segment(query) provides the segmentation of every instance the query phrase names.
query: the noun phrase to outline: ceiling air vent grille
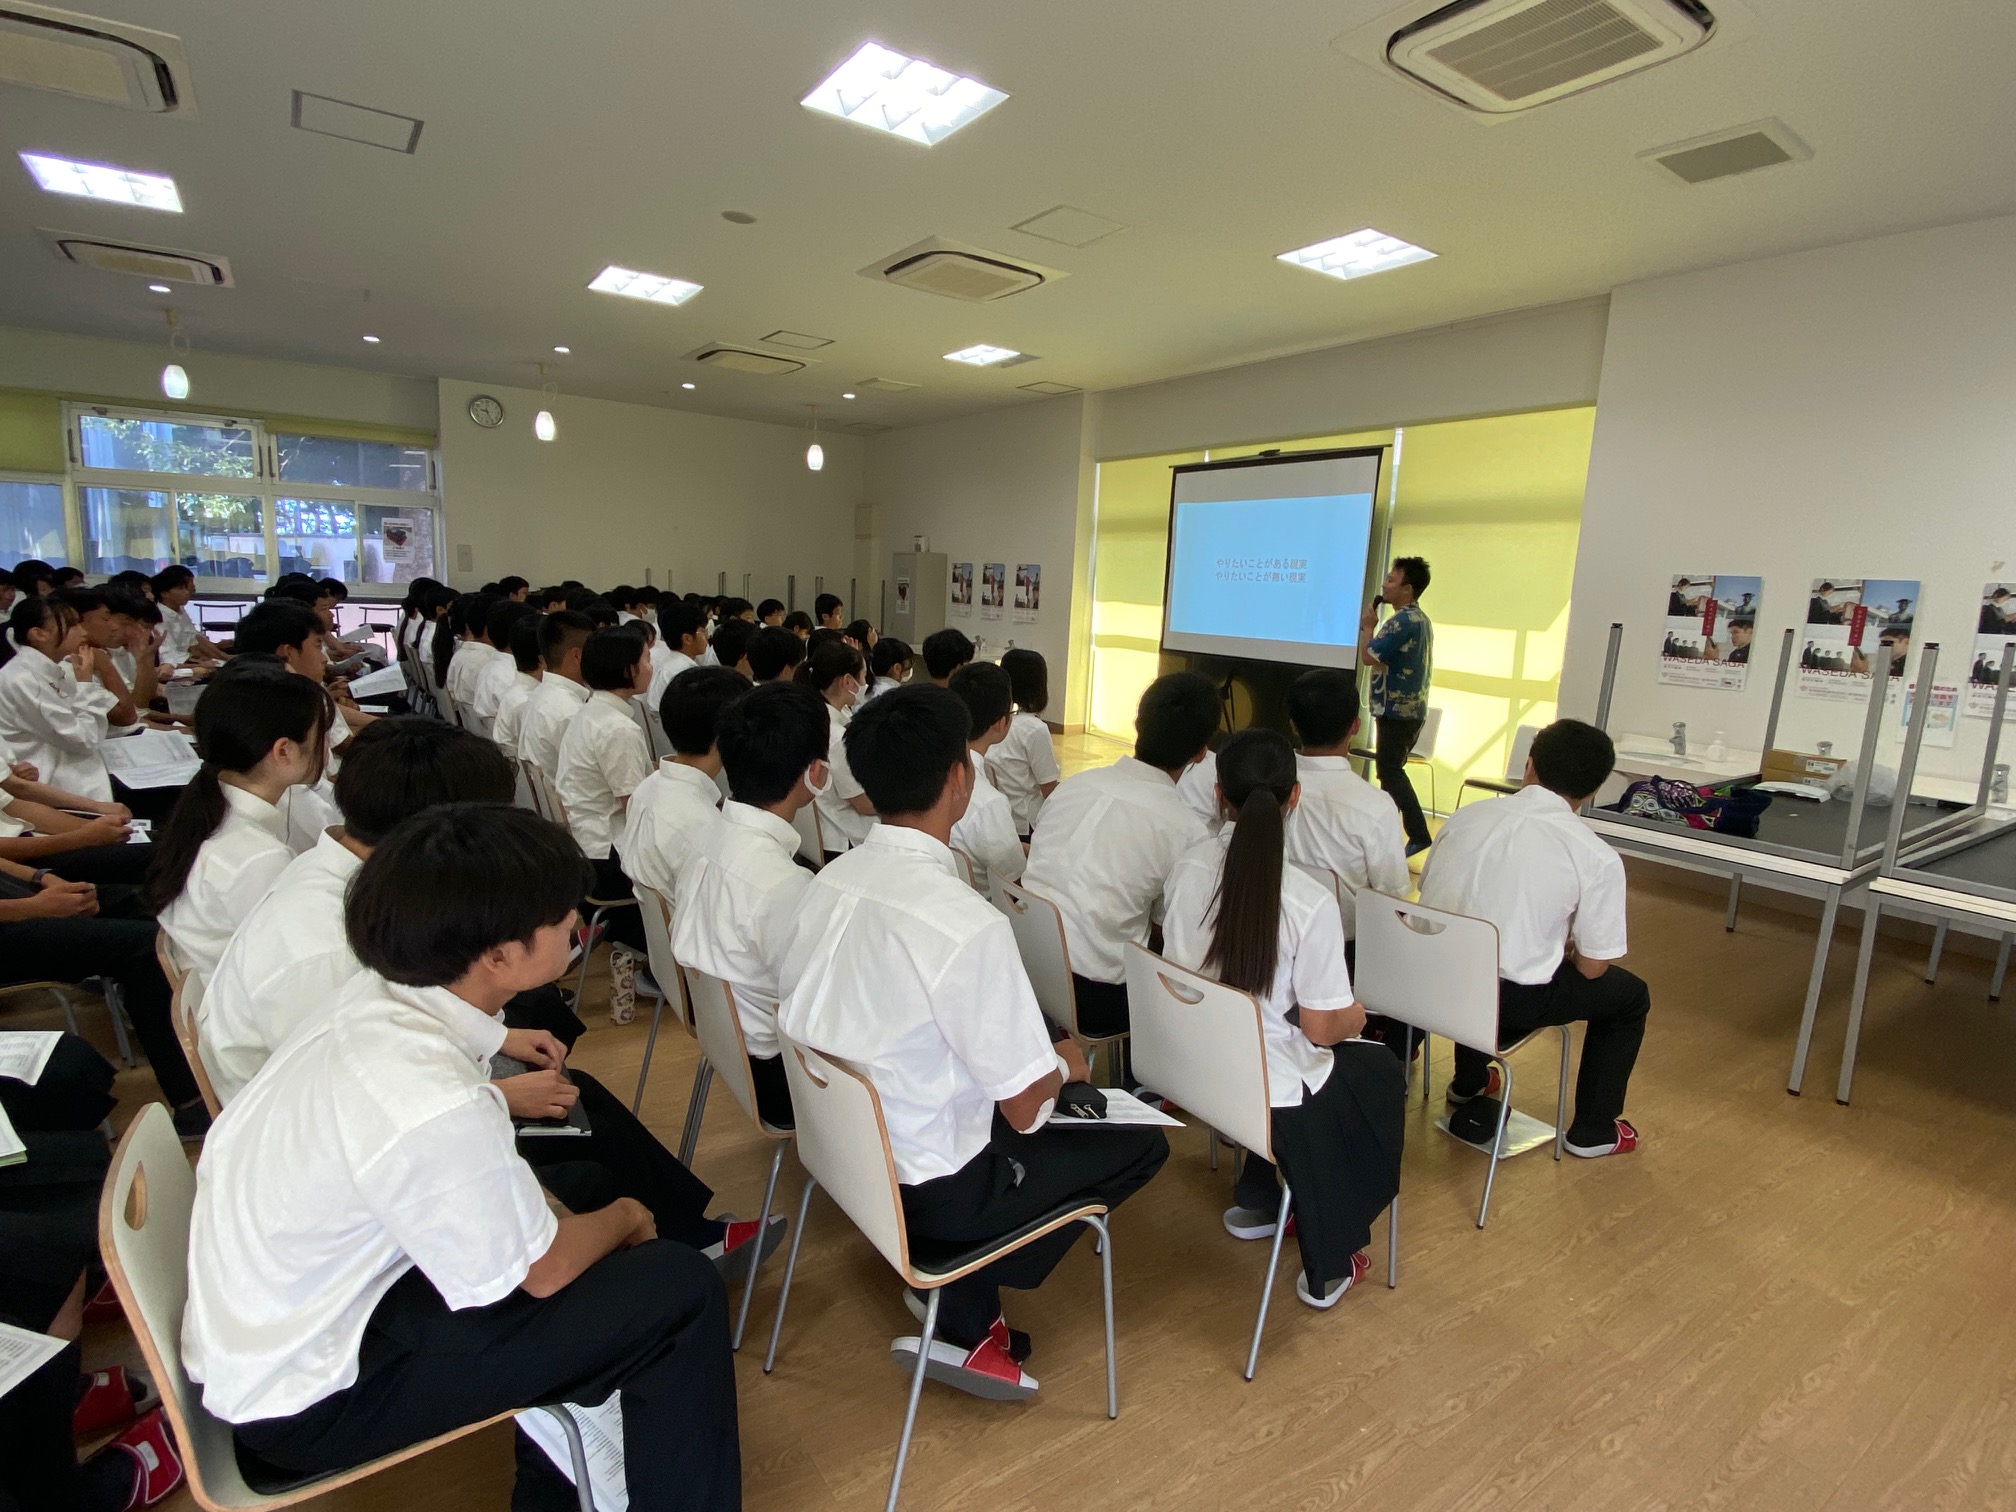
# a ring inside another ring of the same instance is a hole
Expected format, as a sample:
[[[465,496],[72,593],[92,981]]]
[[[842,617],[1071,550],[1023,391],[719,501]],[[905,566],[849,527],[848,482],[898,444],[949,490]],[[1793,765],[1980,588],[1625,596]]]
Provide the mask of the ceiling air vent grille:
[[[181,41],[171,34],[19,0],[0,0],[0,81],[152,113],[194,114],[194,103]]]
[[[1538,106],[1680,56],[1708,41],[1715,21],[1699,0],[1459,0],[1393,33],[1387,47],[1387,59],[1404,74],[1473,109],[1493,113],[1508,113]]]
[[[147,280],[211,287],[229,287],[235,284],[227,258],[147,245],[120,242],[44,229],[40,233],[60,259],[99,270]]]
[[[808,365],[806,360],[785,357],[727,343],[709,343],[685,355],[687,360],[742,373],[770,376],[800,371]]]
[[[1786,126],[1774,118],[1665,146],[1640,154],[1640,160],[1671,174],[1687,185],[1696,185],[1811,157],[1811,149]]]
[[[945,297],[970,302],[989,302],[1027,291],[1064,277],[1062,272],[1002,254],[931,237],[860,270],[862,276]]]
[[[866,391],[882,393],[905,393],[917,390],[921,385],[915,383],[881,377],[869,377],[857,381],[852,387],[857,391]]]

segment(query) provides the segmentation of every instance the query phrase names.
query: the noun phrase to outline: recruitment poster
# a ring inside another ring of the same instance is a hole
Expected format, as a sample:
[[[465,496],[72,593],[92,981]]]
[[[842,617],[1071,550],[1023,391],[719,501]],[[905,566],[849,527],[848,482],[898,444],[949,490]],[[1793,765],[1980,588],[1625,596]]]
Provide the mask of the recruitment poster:
[[[973,612],[973,562],[953,562],[951,568],[949,609],[952,615],[960,617],[971,617]]]
[[[1031,623],[1037,620],[1040,607],[1040,564],[1018,564],[1015,569],[1013,606],[1013,619],[1018,622]]]
[[[1991,718],[2004,647],[2016,641],[2016,582],[1990,582],[1984,586],[1978,613],[1977,631],[1966,681],[1965,713],[1970,717],[1985,719]],[[2012,690],[2012,698],[2005,712],[2005,722],[2016,721],[2016,690]]]
[[[1675,575],[1671,580],[1665,614],[1658,682],[1670,685],[1738,691],[1746,687],[1753,640],[1762,591],[1762,577],[1701,574]]]
[[[1868,678],[1873,668],[1883,665],[1891,677],[1903,677],[1910,654],[1912,629],[1920,606],[1918,581],[1909,580],[1841,578],[1813,579],[1799,637],[1798,690],[1803,697],[1853,703],[1866,702],[1870,692]]]
[[[411,564],[414,559],[414,538],[416,531],[416,521],[406,517],[389,517],[381,520],[378,525],[381,559],[389,565]]]
[[[1006,585],[1006,565],[1002,563],[983,564],[980,594],[980,618],[997,620],[1003,617]]]

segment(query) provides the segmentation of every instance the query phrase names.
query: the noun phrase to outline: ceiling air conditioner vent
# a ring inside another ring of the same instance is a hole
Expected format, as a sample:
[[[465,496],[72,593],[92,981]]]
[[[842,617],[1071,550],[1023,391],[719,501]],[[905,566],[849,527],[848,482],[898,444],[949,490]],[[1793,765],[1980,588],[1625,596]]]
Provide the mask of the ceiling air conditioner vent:
[[[858,271],[863,276],[966,302],[989,302],[1023,292],[1067,276],[1060,271],[933,236]]]
[[[1716,18],[1697,0],[1458,0],[1392,33],[1385,48],[1386,59],[1399,71],[1444,96],[1477,111],[1500,115],[1533,108],[1686,54],[1709,40]]]
[[[686,360],[739,372],[760,375],[779,375],[803,370],[808,364],[806,360],[789,358],[737,345],[717,342],[705,345],[685,355]]]
[[[917,390],[921,385],[915,383],[881,377],[869,377],[857,381],[852,387],[857,391],[866,391],[884,393],[905,393]]]
[[[1695,185],[1812,157],[1811,149],[1779,120],[1769,119],[1650,150],[1639,155],[1642,162],[1666,171],[1687,185]]]
[[[59,259],[100,270],[148,280],[211,287],[230,287],[235,283],[226,258],[160,247],[120,242],[44,229],[40,233]]]
[[[194,102],[181,40],[167,33],[18,0],[0,0],[0,81],[143,111],[194,115]]]

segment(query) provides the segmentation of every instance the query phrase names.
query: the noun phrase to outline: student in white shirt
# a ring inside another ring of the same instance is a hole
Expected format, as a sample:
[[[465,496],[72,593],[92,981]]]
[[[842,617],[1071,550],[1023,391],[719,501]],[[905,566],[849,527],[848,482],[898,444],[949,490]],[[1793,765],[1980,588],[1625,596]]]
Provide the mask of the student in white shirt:
[[[911,679],[913,654],[908,643],[894,637],[878,636],[872,649],[868,654],[869,682],[862,696],[862,702],[906,684]]]
[[[183,1356],[210,1412],[233,1426],[239,1450],[284,1473],[319,1476],[503,1412],[541,1402],[599,1403],[622,1391],[626,1490],[635,1512],[739,1507],[739,1449],[724,1286],[714,1266],[690,1248],[658,1238],[650,1213],[633,1198],[556,1219],[518,1150],[504,1100],[484,1072],[505,1034],[498,1016],[510,998],[565,971],[581,883],[579,854],[565,832],[521,809],[468,804],[416,815],[375,848],[348,890],[347,936],[366,970],[294,1036],[222,1115],[203,1154],[191,1223]],[[520,1436],[520,1472],[543,1454]]]
[[[400,607],[400,617],[396,633],[396,644],[405,650],[418,650],[421,630],[430,618],[429,599],[433,592],[442,586],[437,580],[423,576],[411,580],[407,585],[407,594]]]
[[[1172,673],[1157,679],[1142,695],[1137,709],[1135,755],[1066,779],[1047,799],[1032,839],[1023,885],[1059,907],[1072,969],[1080,1024],[1089,1034],[1125,1034],[1128,1024],[1123,947],[1128,941],[1148,946],[1167,878],[1177,859],[1208,832],[1177,794],[1176,779],[1202,756],[1221,716],[1217,689],[1199,673]]]
[[[156,838],[145,898],[193,971],[206,978],[213,974],[230,935],[293,858],[282,801],[291,786],[316,783],[322,775],[331,708],[324,691],[265,656],[241,652],[212,679],[195,713],[195,740],[204,761]]]
[[[988,753],[989,778],[1009,801],[1021,836],[1031,834],[1043,803],[1061,780],[1051,733],[1042,716],[1049,700],[1046,662],[1040,653],[1020,647],[1004,652],[1000,664],[1014,690],[1016,713],[1005,739]]]
[[[652,887],[670,904],[683,892],[683,874],[700,835],[714,822],[722,797],[719,781],[724,759],[717,747],[717,729],[723,713],[752,692],[748,679],[726,668],[687,668],[667,689],[658,708],[673,755],[662,759],[631,795],[619,848],[624,869],[633,880]]]
[[[109,727],[125,730],[144,723],[157,687],[158,664],[150,641],[142,640],[146,655],[136,658],[129,648],[140,620],[159,611],[120,591],[75,586],[60,591],[60,598],[76,612],[86,635],[80,684],[108,705],[106,716]]]
[[[753,682],[753,672],[747,658],[748,647],[760,628],[753,621],[739,618],[724,618],[712,632],[707,653],[702,659],[701,665],[717,665],[737,671]]]
[[[433,653],[437,681],[459,707],[467,692],[467,679],[485,662],[487,648],[476,642],[481,628],[480,621],[494,602],[494,596],[478,593],[458,596],[434,642]]]
[[[976,649],[972,640],[956,629],[948,627],[926,636],[921,649],[928,680],[941,687],[946,687],[953,672],[974,660]]]
[[[113,785],[99,750],[108,733],[108,699],[103,689],[79,685],[74,664],[84,644],[84,630],[75,611],[59,599],[27,595],[16,601],[0,644],[0,736],[18,759],[36,767],[41,780],[100,801],[114,798]]]
[[[543,671],[538,690],[529,698],[520,723],[518,746],[519,759],[532,761],[551,780],[557,775],[560,745],[566,731],[589,694],[580,671],[583,650],[594,629],[591,620],[580,611],[564,610],[548,614],[541,620],[539,645]]]
[[[508,645],[515,673],[511,686],[500,697],[492,731],[492,739],[517,771],[520,756],[519,740],[523,719],[541,682],[542,667],[538,638],[543,617],[535,611],[518,618],[510,629]]]
[[[733,991],[761,1117],[774,1127],[793,1127],[793,1110],[777,1032],[778,972],[797,909],[813,874],[794,859],[800,841],[794,818],[827,780],[828,721],[824,705],[810,690],[787,683],[762,687],[721,709],[718,730],[719,758],[727,771],[732,795],[718,815],[706,814],[680,878],[670,945],[681,964],[727,981]]]
[[[828,762],[830,775],[828,786],[816,796],[815,804],[828,859],[862,842],[876,823],[872,803],[850,769],[842,739],[862,685],[863,663],[859,653],[837,639],[813,645],[807,658],[796,673],[796,681],[821,696],[828,706],[830,733]]]
[[[955,672],[948,687],[968,707],[972,722],[969,744],[974,771],[974,789],[965,812],[953,829],[952,845],[971,858],[975,866],[974,884],[983,894],[989,892],[988,871],[1009,881],[1020,881],[1028,859],[1007,800],[990,782],[984,757],[1004,738],[1013,717],[1012,687],[1005,671],[990,663],[974,663]]]
[[[652,707],[658,707],[670,682],[683,671],[697,664],[707,648],[704,612],[693,604],[680,599],[661,604],[659,632],[662,651],[654,665],[653,676],[646,697]]]
[[[434,661],[437,632],[449,623],[453,607],[458,597],[454,590],[442,585],[430,590],[422,601],[422,620],[415,633],[414,642],[416,654],[431,665]]]
[[[515,657],[509,648],[512,629],[523,618],[536,618],[536,612],[527,605],[510,599],[501,599],[491,607],[485,623],[485,644],[489,651],[488,659],[470,676],[467,710],[482,720],[494,739],[494,726],[503,698],[517,683],[519,668]]]
[[[1359,1036],[1367,1018],[1353,991],[1340,916],[1332,890],[1285,861],[1285,830],[1302,796],[1294,754],[1286,738],[1272,730],[1250,729],[1234,735],[1219,752],[1217,790],[1224,827],[1186,852],[1169,878],[1163,952],[1170,960],[1253,994],[1260,1006],[1271,1102],[1271,1142],[1293,1192],[1292,1210],[1303,1262],[1296,1295],[1311,1308],[1329,1308],[1367,1271],[1371,1222],[1398,1194],[1407,1079],[1390,1054]],[[1244,1239],[1273,1238],[1280,1215],[1281,1184],[1272,1164],[1248,1153],[1224,1222],[1229,1233]]]
[[[1444,822],[1421,881],[1421,901],[1436,908],[1487,919],[1499,929],[1500,1043],[1513,1043],[1539,1027],[1585,1022],[1574,1117],[1565,1141],[1568,1152],[1586,1158],[1631,1152],[1640,1142],[1635,1128],[1621,1116],[1650,1006],[1647,984],[1617,963],[1626,953],[1626,878],[1620,858],[1577,817],[1578,807],[1598,790],[1615,765],[1614,745],[1605,733],[1579,721],[1561,719],[1536,735],[1519,793],[1467,806]],[[1497,1088],[1497,1072],[1481,1054],[1459,1047],[1448,1099],[1457,1105]]]
[[[464,613],[464,638],[451,658],[445,685],[459,706],[474,713],[479,687],[485,675],[499,661],[499,653],[487,638],[490,613],[500,601],[494,595],[478,594],[471,599]]]
[[[843,628],[845,607],[844,602],[839,596],[829,593],[821,593],[815,597],[814,613],[820,627],[838,631]]]
[[[185,607],[195,594],[194,573],[185,566],[171,565],[153,576],[151,583],[155,601],[163,613],[164,637],[161,659],[169,666],[222,664],[228,654],[204,636],[189,615]]]
[[[1288,822],[1287,858],[1327,886],[1332,872],[1355,889],[1367,887],[1395,896],[1405,896],[1412,883],[1405,856],[1406,837],[1393,799],[1352,770],[1348,757],[1351,738],[1358,728],[1360,699],[1356,676],[1339,669],[1316,669],[1302,674],[1291,684],[1286,697],[1287,714],[1301,745],[1295,762],[1303,794]],[[1345,915],[1347,941],[1353,933],[1349,914]]]
[[[1215,835],[1223,823],[1217,801],[1218,773],[1218,752],[1208,748],[1199,761],[1184,770],[1177,783],[1178,793],[1186,805],[1206,827],[1207,833]]]
[[[948,841],[971,793],[970,716],[961,701],[941,688],[919,686],[890,692],[871,703],[847,729],[846,752],[882,820],[862,844],[826,867],[803,893],[779,975],[779,1028],[786,1039],[857,1066],[880,1094],[911,1239],[964,1247],[996,1239],[1073,1200],[1117,1206],[1149,1180],[1168,1155],[1160,1129],[1061,1130],[1043,1127],[1065,1079],[1084,1080],[1084,1059],[1068,1040],[1054,1048],[1004,916],[964,884]],[[1071,1224],[938,1292],[937,1331],[925,1368],[933,1378],[994,1400],[1027,1398],[1038,1385],[1020,1366],[1028,1341],[1008,1330],[997,1289],[1039,1286],[1077,1239],[1081,1225]],[[891,1356],[912,1370],[921,1339],[896,1340]]]
[[[759,625],[748,641],[745,654],[752,681],[760,685],[793,681],[797,667],[805,660],[806,648],[796,635],[781,628]]]

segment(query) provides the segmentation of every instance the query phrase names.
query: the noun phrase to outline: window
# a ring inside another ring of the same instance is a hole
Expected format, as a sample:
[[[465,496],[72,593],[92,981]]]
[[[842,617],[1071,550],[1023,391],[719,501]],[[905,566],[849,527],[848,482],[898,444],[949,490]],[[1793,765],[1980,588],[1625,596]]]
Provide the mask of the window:
[[[80,427],[81,449],[84,467],[110,470],[251,478],[255,473],[253,432],[249,427],[231,424],[215,425],[92,413],[83,416]]]
[[[277,435],[279,477],[283,482],[333,485],[345,487],[425,491],[431,484],[431,451],[397,444],[281,433]]]
[[[10,569],[16,562],[35,558],[59,567],[70,564],[64,519],[63,486],[57,479],[0,479],[0,569]]]
[[[337,577],[347,581],[360,580],[356,571],[357,550],[355,509],[348,503],[282,497],[275,500],[275,526],[282,573],[303,572],[319,578]]]

